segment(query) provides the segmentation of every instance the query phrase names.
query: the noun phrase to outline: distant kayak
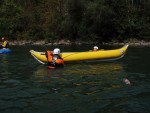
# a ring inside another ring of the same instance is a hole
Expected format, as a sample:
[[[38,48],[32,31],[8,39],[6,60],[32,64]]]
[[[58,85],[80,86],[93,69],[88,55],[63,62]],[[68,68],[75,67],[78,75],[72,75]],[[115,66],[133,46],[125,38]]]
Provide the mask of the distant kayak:
[[[11,50],[9,49],[3,48],[5,49],[0,49],[0,54],[6,54],[11,52]]]
[[[81,52],[67,52],[61,53],[61,56],[65,62],[81,61],[91,61],[96,60],[105,61],[116,60],[122,58],[125,54],[129,45],[127,43],[126,45],[118,49],[110,50],[101,50],[94,52],[89,51]],[[44,55],[44,52],[40,52],[32,50],[30,50],[31,55],[38,61],[43,64],[45,64],[47,61],[46,55]]]

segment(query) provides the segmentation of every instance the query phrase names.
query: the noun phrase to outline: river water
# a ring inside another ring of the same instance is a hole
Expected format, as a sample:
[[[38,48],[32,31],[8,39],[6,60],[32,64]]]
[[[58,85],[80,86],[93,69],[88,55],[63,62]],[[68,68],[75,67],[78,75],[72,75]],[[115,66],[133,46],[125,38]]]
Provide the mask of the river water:
[[[128,51],[122,59],[116,61],[110,62],[95,62],[89,63],[85,62],[73,63],[67,63],[63,68],[50,70],[46,65],[43,65],[38,62],[30,55],[29,50],[32,49],[39,51],[44,51],[55,48],[54,46],[12,46],[12,53],[8,54],[0,54],[0,113],[150,113],[150,70],[149,68],[150,62],[149,58],[150,54],[150,47],[144,46],[129,46]],[[88,45],[86,46],[58,46],[63,51],[86,51],[93,47]],[[121,47],[119,46],[106,46],[100,48],[107,49],[113,49]],[[131,85],[127,85],[121,79],[126,78],[130,81]]]

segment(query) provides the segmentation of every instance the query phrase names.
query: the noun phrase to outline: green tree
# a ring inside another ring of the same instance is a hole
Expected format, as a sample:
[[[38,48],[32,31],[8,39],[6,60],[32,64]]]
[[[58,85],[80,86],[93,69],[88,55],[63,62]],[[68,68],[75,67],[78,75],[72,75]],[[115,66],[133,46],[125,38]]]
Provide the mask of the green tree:
[[[83,31],[85,31],[83,35],[83,37],[84,35],[86,40],[87,36],[89,40],[92,39],[94,41],[100,42],[104,41],[108,41],[112,39],[110,38],[113,37],[114,33],[114,13],[111,8],[111,7],[108,6],[105,1],[99,1],[97,0],[96,2],[94,1],[89,2],[87,5],[86,10],[84,14],[84,17],[82,23],[82,28],[86,29]]]
[[[2,2],[1,6],[0,15],[1,15],[0,18],[0,31],[1,35],[0,33],[1,37],[3,35],[10,37],[10,39],[12,39],[16,38],[16,33],[20,31],[21,31],[23,26],[21,25],[22,23],[21,24],[22,18],[22,9],[21,7],[16,5],[13,1],[9,0],[6,0]]]
[[[79,29],[79,26],[82,20],[83,10],[84,9],[83,4],[81,0],[68,0],[67,3],[66,7],[67,13],[65,17],[65,19],[62,23],[63,26],[66,26],[64,27],[62,27],[62,29],[64,33],[65,34],[69,34],[66,36],[70,37],[70,38],[73,42],[77,40],[78,37],[79,39],[79,31],[78,33]]]

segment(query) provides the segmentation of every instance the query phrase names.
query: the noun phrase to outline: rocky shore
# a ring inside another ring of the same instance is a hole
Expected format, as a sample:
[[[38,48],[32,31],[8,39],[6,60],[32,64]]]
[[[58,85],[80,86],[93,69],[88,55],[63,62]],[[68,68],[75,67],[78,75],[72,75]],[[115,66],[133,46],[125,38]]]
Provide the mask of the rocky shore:
[[[94,44],[99,45],[124,45],[128,43],[129,45],[134,46],[150,46],[150,42],[140,41],[126,41],[121,43],[117,42],[112,42],[108,43],[102,42],[104,43],[90,42],[86,42],[78,41],[74,43],[70,42],[72,41],[66,40],[62,40],[54,42],[47,42],[43,40],[37,41],[27,40],[29,41],[24,40],[20,40],[18,41],[9,41],[9,45],[11,46],[15,46],[17,45],[21,46],[28,45],[70,45],[74,44],[79,45],[96,45]]]

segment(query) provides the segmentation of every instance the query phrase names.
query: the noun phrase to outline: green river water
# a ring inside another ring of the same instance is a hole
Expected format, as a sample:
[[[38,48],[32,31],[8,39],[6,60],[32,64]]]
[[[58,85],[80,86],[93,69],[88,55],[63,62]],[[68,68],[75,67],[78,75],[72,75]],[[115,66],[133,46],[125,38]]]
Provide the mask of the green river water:
[[[8,54],[0,54],[0,113],[150,113],[150,71],[149,67],[150,63],[150,47],[146,46],[129,46],[128,51],[122,59],[116,61],[108,62],[86,62],[66,63],[64,67],[59,69],[48,69],[46,65],[43,65],[38,62],[30,55],[29,50],[32,49],[39,51],[45,51],[48,49],[52,50],[56,47],[53,46],[12,46],[12,53]],[[70,51],[86,51],[93,47],[87,44],[86,46],[58,46],[63,52]],[[120,48],[120,46],[106,46],[100,48],[107,49],[111,49]],[[126,84],[121,80],[126,77],[131,83],[131,85]]]

